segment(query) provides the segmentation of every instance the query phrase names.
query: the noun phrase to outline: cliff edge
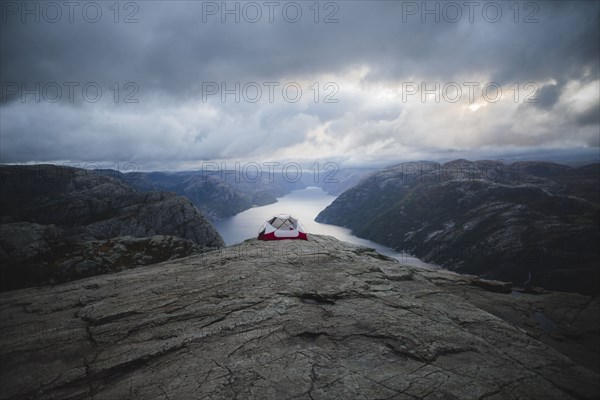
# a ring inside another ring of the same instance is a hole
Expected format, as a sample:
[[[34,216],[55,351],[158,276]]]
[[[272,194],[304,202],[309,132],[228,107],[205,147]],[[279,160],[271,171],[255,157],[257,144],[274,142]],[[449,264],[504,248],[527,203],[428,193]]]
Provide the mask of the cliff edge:
[[[310,241],[259,242],[253,239],[232,247],[108,275],[101,275],[50,287],[21,289],[0,294],[2,330],[0,398],[7,399],[231,399],[235,398],[290,399],[594,399],[600,395],[598,299],[575,294],[518,290],[505,283],[403,265],[367,248],[354,246],[326,236],[311,235]]]

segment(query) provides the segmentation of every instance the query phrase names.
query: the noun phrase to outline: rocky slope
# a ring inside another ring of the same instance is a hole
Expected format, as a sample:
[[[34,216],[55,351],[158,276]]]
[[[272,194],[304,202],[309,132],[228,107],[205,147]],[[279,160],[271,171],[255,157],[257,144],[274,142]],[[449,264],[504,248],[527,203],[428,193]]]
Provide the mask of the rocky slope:
[[[599,164],[577,168],[542,162],[522,162],[508,165],[491,161],[469,162],[464,159],[440,165],[429,163],[405,163],[374,173],[340,196],[315,219],[319,222],[334,224],[350,228],[355,234],[415,255],[424,260],[459,272],[474,274],[489,278],[512,281],[520,284],[527,283],[555,290],[597,294],[600,290],[600,256],[597,249],[600,236]]]
[[[151,192],[141,193],[119,180],[80,169],[47,165],[30,166],[1,166],[0,211],[0,248],[2,280],[1,286],[3,290],[21,287],[33,284],[67,280],[118,269],[123,265],[142,265],[189,254],[203,247],[219,247],[223,245],[222,239],[212,226],[187,199],[171,193]],[[116,244],[118,250],[105,257],[103,252],[96,258],[86,258],[92,250],[105,246],[112,247]],[[118,261],[122,258],[137,261],[125,263]],[[142,242],[132,238],[148,238]]]
[[[598,348],[600,328],[598,299],[572,294],[513,290],[510,285],[442,271],[430,271],[402,265],[371,250],[342,243],[332,238],[313,235],[309,242],[260,242],[252,239],[237,246],[150,266],[48,287],[24,289],[0,294],[1,345],[0,360],[0,397],[4,399],[262,399],[498,399],[596,399],[600,396]]]

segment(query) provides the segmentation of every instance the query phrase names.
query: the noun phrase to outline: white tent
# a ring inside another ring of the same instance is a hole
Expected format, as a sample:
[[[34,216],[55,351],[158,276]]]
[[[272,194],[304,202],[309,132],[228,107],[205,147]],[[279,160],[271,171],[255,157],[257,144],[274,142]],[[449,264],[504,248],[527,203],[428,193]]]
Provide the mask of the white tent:
[[[280,215],[273,216],[262,225],[259,231],[258,238],[260,240],[276,240],[295,239],[308,240],[307,234],[299,220],[290,215],[284,214],[278,214]]]

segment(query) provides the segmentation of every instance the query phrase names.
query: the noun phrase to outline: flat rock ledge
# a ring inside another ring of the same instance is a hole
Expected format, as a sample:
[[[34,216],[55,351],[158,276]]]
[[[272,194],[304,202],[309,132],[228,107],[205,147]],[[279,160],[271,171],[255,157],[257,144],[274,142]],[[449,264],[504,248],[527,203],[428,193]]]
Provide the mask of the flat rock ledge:
[[[503,283],[483,282],[478,278],[403,265],[369,249],[344,243],[331,237],[312,235],[310,241],[259,242],[251,239],[239,245],[172,261],[57,285],[0,293],[1,342],[0,389],[1,399],[278,399],[545,399],[596,399],[600,397],[598,300],[574,294],[512,290]]]

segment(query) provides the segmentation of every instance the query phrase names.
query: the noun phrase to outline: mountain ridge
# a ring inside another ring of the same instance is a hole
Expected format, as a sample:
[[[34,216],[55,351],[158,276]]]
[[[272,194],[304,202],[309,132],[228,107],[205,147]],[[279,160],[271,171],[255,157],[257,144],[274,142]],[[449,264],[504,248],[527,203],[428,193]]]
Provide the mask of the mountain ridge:
[[[219,234],[189,200],[171,193],[159,192],[139,192],[120,180],[91,173],[85,170],[51,165],[23,166],[3,166],[0,170],[2,182],[0,190],[0,255],[2,259],[2,271],[1,289],[7,290],[26,286],[67,280],[166,260],[172,257],[187,255],[203,249],[223,246],[224,242]]]
[[[292,170],[289,175],[283,171],[259,170],[254,174],[243,169],[232,170],[222,169],[206,169],[191,171],[163,172],[159,171],[122,173],[118,171],[105,169],[93,170],[92,172],[116,178],[126,182],[140,191],[169,191],[188,198],[209,220],[214,221],[233,216],[252,207],[276,203],[277,199],[295,190],[303,189],[309,186],[318,186],[331,195],[338,195],[354,185],[372,169],[366,168],[353,168],[339,169],[335,164],[335,169],[318,171],[310,170]]]
[[[596,293],[600,290],[596,244],[599,239],[600,209],[599,192],[600,164],[575,168],[552,163],[524,162],[507,165],[500,162],[456,160],[445,164],[432,165],[409,163],[399,164],[371,174],[354,187],[345,192],[317,216],[316,221],[350,228],[357,235],[414,255],[426,261],[460,272],[480,275],[494,279],[524,282],[533,274],[533,284],[556,290],[581,291],[585,293]]]

